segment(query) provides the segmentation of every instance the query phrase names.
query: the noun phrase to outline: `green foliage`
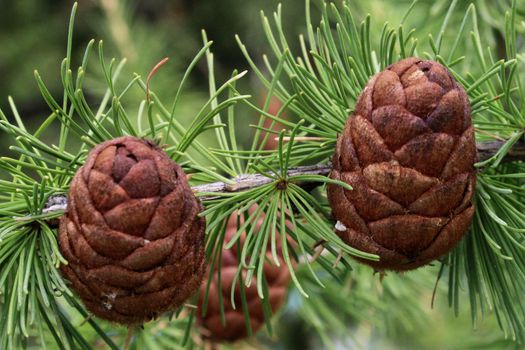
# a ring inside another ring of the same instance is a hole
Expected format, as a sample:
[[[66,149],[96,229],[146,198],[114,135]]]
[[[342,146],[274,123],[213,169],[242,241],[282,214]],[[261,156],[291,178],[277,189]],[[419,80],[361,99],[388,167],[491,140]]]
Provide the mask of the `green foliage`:
[[[323,279],[324,286],[320,286],[310,275],[308,271],[299,270],[300,278],[315,297],[311,298],[302,298],[298,313],[308,326],[316,331],[322,338],[323,344],[328,348],[333,349],[337,348],[335,342],[341,342],[345,348],[364,348],[363,339],[359,339],[360,332],[359,327],[364,326],[363,328],[373,327],[376,334],[385,336],[397,334],[397,337],[417,328],[420,323],[429,323],[429,315],[424,313],[417,301],[422,295],[422,290],[432,288],[433,273],[428,270],[422,273],[402,275],[394,274],[386,276],[371,276],[369,268],[362,266],[356,266],[354,270],[345,270],[337,280],[326,275]],[[353,330],[348,332],[350,324]],[[402,302],[411,299],[410,303]],[[326,271],[318,271],[322,275]]]
[[[122,90],[117,90],[116,84],[125,61],[118,63],[114,60],[106,63],[102,40],[98,45],[98,55],[100,67],[108,89],[97,104],[88,103],[83,90],[83,84],[88,64],[93,55],[94,40],[89,42],[80,65],[73,74],[71,52],[76,5],[72,13],[69,31],[67,56],[61,65],[61,79],[64,91],[62,101],[55,99],[50,93],[37,71],[35,77],[43,98],[50,108],[51,114],[33,134],[27,130],[13,103],[11,105],[15,123],[10,123],[4,113],[0,114],[0,128],[15,139],[15,144],[9,148],[19,154],[18,158],[1,157],[0,166],[11,175],[11,179],[0,181],[2,193],[1,197],[0,256],[1,261],[0,280],[0,290],[3,300],[0,319],[0,331],[6,335],[0,338],[0,348],[16,348],[33,344],[45,345],[49,341],[45,334],[51,334],[54,341],[62,348],[92,348],[90,344],[70,319],[70,309],[76,309],[86,317],[87,313],[74,298],[57,270],[60,263],[66,263],[57,248],[56,229],[48,224],[61,215],[60,211],[47,212],[45,206],[52,195],[66,192],[76,169],[82,164],[89,148],[102,141],[123,135],[155,138],[158,133],[163,132],[166,138],[179,147],[167,150],[172,153],[183,152],[189,148],[200,150],[206,156],[213,157],[206,148],[193,139],[206,130],[205,126],[216,114],[248,96],[227,96],[218,103],[219,94],[242,75],[235,76],[218,89],[196,115],[191,126],[186,128],[174,118],[178,100],[176,98],[169,112],[153,92],[149,91],[150,100],[146,100],[146,82],[138,75],[126,83]],[[132,119],[121,101],[132,88],[142,90],[144,98]],[[41,140],[42,134],[49,128],[55,126],[57,120],[60,124],[60,135],[56,144],[48,145]],[[112,349],[118,348],[97,322],[90,319],[88,323]],[[178,97],[191,70],[211,45],[207,41],[180,83]],[[224,177],[209,171],[208,178],[219,180]],[[193,167],[199,163],[192,160]]]
[[[469,291],[472,317],[475,324],[479,313],[494,311],[504,333],[514,339],[524,340],[525,312],[520,296],[525,288],[523,253],[524,230],[523,171],[521,162],[502,165],[501,161],[515,143],[523,139],[525,122],[522,112],[525,101],[522,86],[524,77],[519,75],[522,63],[518,57],[516,18],[516,0],[505,14],[505,59],[496,60],[493,48],[485,49],[479,29],[478,13],[475,5],[469,5],[458,27],[453,25],[455,37],[448,45],[443,42],[459,2],[452,0],[437,34],[428,33],[428,45],[423,49],[416,39],[416,28],[406,32],[404,22],[417,4],[413,2],[398,27],[383,26],[381,33],[370,32],[372,17],[368,16],[358,25],[348,5],[323,4],[321,23],[316,28],[310,23],[309,2],[307,0],[307,36],[299,38],[302,50],[296,58],[290,51],[286,36],[282,29],[282,16],[281,6],[273,15],[273,21],[262,13],[263,26],[274,57],[274,63],[265,55],[265,68],[258,68],[245,50],[243,50],[262,84],[267,87],[269,96],[274,95],[305,121],[304,125],[290,126],[299,130],[298,135],[312,139],[294,147],[298,150],[293,154],[294,164],[301,164],[314,158],[326,161],[331,156],[336,137],[352,109],[361,90],[371,76],[397,60],[415,55],[423,56],[439,61],[449,68],[468,92],[472,105],[472,113],[478,140],[502,139],[507,141],[494,157],[478,164],[479,170],[476,197],[477,213],[469,235],[453,253],[442,261],[449,276],[449,301],[458,312],[460,287],[463,283]],[[262,113],[261,119],[268,118],[284,123],[283,119]],[[268,155],[268,162],[277,155]]]
[[[486,49],[477,14],[485,14],[487,3],[481,0],[481,11],[474,5],[467,6],[463,17],[457,18],[458,1],[451,2],[434,33],[408,28],[412,11],[425,4],[410,3],[399,25],[374,24],[370,15],[359,21],[346,1],[341,6],[320,2],[320,23],[313,24],[310,1],[306,1],[306,32],[297,45],[289,43],[283,27],[284,16],[280,6],[272,16],[260,15],[272,55],[264,56],[260,67],[238,36],[237,41],[252,70],[266,90],[266,99],[261,107],[248,95],[240,92],[237,83],[247,73],[234,71],[223,84],[216,83],[211,43],[203,32],[203,45],[185,71],[168,105],[164,92],[158,94],[149,88],[155,76],[122,78],[125,61],[107,60],[102,42],[89,41],[78,68],[72,60],[73,29],[76,5],[71,15],[66,56],[59,72],[64,95],[55,99],[37,71],[34,76],[51,115],[34,131],[29,131],[11,100],[12,122],[0,111],[0,129],[14,140],[10,149],[17,156],[0,158],[0,166],[10,177],[0,181],[0,335],[0,348],[57,346],[63,349],[92,349],[103,344],[115,350],[124,340],[126,331],[88,317],[84,310],[59,274],[58,266],[65,262],[57,247],[55,221],[63,213],[45,207],[52,195],[66,193],[75,170],[82,165],[89,149],[98,143],[124,134],[162,141],[168,154],[183,166],[193,185],[221,182],[232,186],[237,178],[257,174],[269,179],[264,184],[235,192],[199,192],[207,221],[207,255],[211,266],[220,266],[224,242],[228,249],[239,245],[240,235],[246,231],[235,282],[243,290],[255,276],[258,294],[264,302],[268,330],[272,332],[267,283],[263,272],[268,246],[272,256],[270,262],[279,266],[278,254],[282,254],[292,276],[295,294],[302,299],[300,314],[328,346],[333,345],[332,336],[344,334],[349,324],[370,322],[387,333],[396,327],[407,329],[422,316],[417,305],[400,305],[399,299],[413,300],[421,296],[420,284],[426,285],[431,272],[424,270],[408,277],[387,276],[381,285],[370,276],[370,269],[355,266],[349,257],[378,258],[345,245],[334,232],[323,186],[336,182],[323,175],[291,172],[292,167],[329,162],[336,139],[368,78],[401,58],[418,55],[435,59],[447,66],[465,87],[471,100],[478,140],[503,139],[506,143],[495,156],[479,164],[475,219],[468,237],[448,256],[442,259],[437,279],[448,277],[449,304],[459,312],[462,290],[467,288],[473,323],[492,310],[505,334],[516,340],[525,341],[525,308],[520,299],[525,288],[524,230],[525,220],[524,163],[502,161],[514,144],[523,141],[525,96],[523,86],[522,30],[517,29],[518,8],[515,0],[505,15],[505,25],[497,27],[505,38],[505,58],[498,59],[492,49]],[[150,324],[135,333],[130,348],[157,348],[192,347],[195,307],[187,305],[173,314]],[[191,73],[204,61],[208,72],[209,98],[193,112],[188,126],[178,117]],[[240,105],[261,115],[253,129],[253,142],[247,148],[240,144],[237,126],[246,122],[236,115]],[[87,96],[85,84],[88,67],[106,88],[100,96]],[[245,218],[232,239],[225,243],[225,225],[233,212]],[[59,127],[59,138],[52,146],[42,140],[46,131]],[[272,136],[278,139],[277,151],[264,151],[265,141]],[[276,97],[283,105],[275,115],[269,112],[270,101]],[[239,305],[249,326],[244,291]],[[129,102],[128,95],[140,96],[138,107]],[[393,325],[396,315],[403,315],[407,323]],[[303,183],[314,184],[320,191],[306,191]],[[380,291],[372,296],[367,293],[371,287]],[[274,132],[276,122],[286,129]],[[320,243],[324,253],[315,253]],[[423,45],[417,38],[428,38]],[[91,61],[99,58],[95,69]]]

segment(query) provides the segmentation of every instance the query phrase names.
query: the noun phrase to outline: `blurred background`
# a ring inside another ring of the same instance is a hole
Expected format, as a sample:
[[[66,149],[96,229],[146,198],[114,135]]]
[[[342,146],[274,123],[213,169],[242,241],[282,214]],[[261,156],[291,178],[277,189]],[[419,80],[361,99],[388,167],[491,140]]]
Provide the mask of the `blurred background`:
[[[260,18],[260,11],[271,14],[280,2],[276,0],[223,0],[219,2],[211,0],[83,0],[79,4],[73,44],[73,57],[79,62],[89,39],[104,40],[106,58],[127,58],[125,77],[136,73],[145,78],[154,65],[165,57],[170,57],[170,62],[155,76],[153,90],[162,97],[171,97],[184,69],[202,45],[201,29],[205,29],[209,38],[214,41],[215,68],[218,82],[227,79],[235,67],[239,71],[249,68],[234,38],[238,33],[252,55],[262,67],[261,54],[268,51]],[[67,24],[73,0],[38,0],[16,1],[0,0],[0,107],[9,118],[11,113],[8,96],[12,97],[22,118],[30,126],[48,114],[49,110],[40,96],[32,73],[36,68],[55,97],[62,93],[59,71],[66,50]],[[356,20],[361,21],[368,13],[372,14],[372,29],[379,34],[384,22],[400,23],[412,0],[357,0],[350,3]],[[475,0],[483,25],[479,27],[485,40],[502,54],[504,50],[502,40],[504,12],[508,7],[511,0]],[[419,43],[427,42],[427,33],[436,33],[451,0],[421,0],[406,21],[406,28],[418,27]],[[283,3],[284,28],[293,49],[299,49],[297,36],[305,31],[304,0],[288,0]],[[207,92],[206,66],[203,60],[189,80],[191,88],[185,99],[185,103],[191,105],[199,102]],[[87,88],[95,95],[101,94],[104,85],[92,71],[87,77]],[[451,19],[458,26],[470,2],[460,0]],[[259,101],[265,96],[257,96],[257,91],[262,91],[253,77],[241,80]],[[320,1],[312,0],[312,22],[317,23]],[[0,155],[7,151],[2,149]]]
[[[275,0],[129,0],[80,0],[73,44],[73,55],[77,62],[81,59],[85,46],[90,39],[104,39],[107,59],[126,57],[128,61],[123,74],[130,77],[136,72],[145,78],[156,63],[165,57],[171,58],[152,81],[153,90],[162,98],[171,98],[186,67],[202,45],[201,29],[205,29],[213,44],[217,81],[223,81],[229,77],[233,69],[245,70],[248,66],[234,38],[234,34],[239,34],[254,58],[260,59],[262,53],[269,51],[260,20],[260,10],[270,13],[275,10],[279,2]],[[55,97],[61,96],[60,64],[66,52],[67,27],[72,1],[58,0],[36,0],[14,1],[0,0],[0,107],[9,119],[14,118],[8,95],[14,99],[18,112],[29,130],[34,130],[43,119],[49,115],[49,109],[41,97],[32,74],[36,68]],[[492,315],[480,323],[477,330],[472,329],[467,299],[457,318],[447,305],[446,291],[438,290],[434,310],[430,307],[433,280],[427,276],[417,280],[424,284],[416,299],[407,297],[415,294],[394,293],[389,296],[387,306],[375,311],[388,319],[382,332],[375,332],[376,324],[347,319],[348,338],[334,341],[339,348],[400,349],[512,349],[520,346],[505,339]],[[289,302],[281,314],[276,331],[279,340],[264,340],[274,348],[289,349],[323,349],[322,341],[315,333],[311,314],[305,313],[303,301],[292,289]],[[380,32],[383,22],[399,23],[412,0],[355,0],[350,3],[356,19],[361,20],[367,13],[371,13],[376,32]],[[509,1],[477,0],[485,44],[496,48],[501,55],[504,48],[502,41],[504,11]],[[423,0],[406,21],[408,28],[417,27],[423,41],[429,32],[436,33],[450,2]],[[206,101],[208,87],[205,62],[192,74],[180,112],[188,118]],[[283,6],[283,16],[290,43],[298,43],[294,38],[305,31],[304,0],[285,0]],[[96,69],[86,79],[87,92],[99,97],[105,85]],[[252,94],[257,102],[263,100],[262,90],[252,75],[247,77],[239,88]],[[457,9],[453,15],[452,25],[459,25],[469,2],[460,0]],[[141,100],[144,96],[138,89],[127,97],[132,102]],[[0,156],[8,153],[7,142],[3,136],[0,140]],[[375,288],[380,288],[380,282],[367,269],[365,279],[373,280]],[[367,304],[356,303],[356,313],[368,314]],[[313,23],[318,17],[320,6],[313,0]],[[421,313],[399,312],[400,304],[405,311],[415,306]],[[258,116],[246,116],[246,126]],[[367,294],[366,285],[360,287],[363,294]],[[349,304],[354,296],[350,292],[347,297]],[[45,136],[53,143],[53,134]],[[330,292],[337,294],[337,287]]]

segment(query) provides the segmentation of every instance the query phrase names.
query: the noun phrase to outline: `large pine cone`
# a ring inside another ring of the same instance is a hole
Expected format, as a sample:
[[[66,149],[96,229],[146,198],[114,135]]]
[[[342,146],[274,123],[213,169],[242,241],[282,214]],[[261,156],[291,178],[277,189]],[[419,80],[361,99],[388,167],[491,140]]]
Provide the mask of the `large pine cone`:
[[[341,238],[348,244],[360,250],[380,255],[380,262],[363,261],[378,269],[406,270],[419,267],[447,253],[457,244],[468,229],[474,212],[471,200],[475,184],[474,164],[476,157],[475,139],[470,116],[470,105],[465,91],[453,78],[446,68],[436,62],[410,58],[392,65],[372,78],[358,100],[354,114],[349,118],[343,132],[339,137],[333,160],[332,178],[346,182],[354,188],[350,192],[337,185],[329,185],[328,194],[334,217],[339,221],[336,229]]]
[[[236,341],[247,337],[247,332],[244,315],[242,309],[241,293],[238,279],[235,288],[235,310],[231,303],[231,288],[238,266],[239,253],[236,245],[230,249],[223,249],[222,258],[222,266],[216,268],[221,268],[221,279],[222,289],[219,283],[217,269],[215,271],[210,284],[207,305],[206,315],[202,317],[202,306],[207,284],[207,278],[202,282],[198,314],[200,318],[200,324],[205,330],[204,335],[212,340],[221,341]],[[281,267],[274,266],[269,243],[267,257],[268,261],[264,265],[264,274],[268,284],[269,294],[269,303],[271,307],[272,313],[276,312],[286,300],[287,288],[290,278],[289,270],[281,255],[278,256]],[[246,295],[251,328],[254,333],[261,329],[265,322],[262,302],[258,294],[256,284],[256,280],[254,276],[250,287],[243,287]],[[231,240],[237,231],[237,214],[233,214],[229,219],[225,235],[225,244]],[[225,326],[222,325],[221,319],[219,298],[222,298],[225,316]],[[240,243],[242,248],[246,236],[242,234]],[[281,247],[277,242],[277,252],[281,252]],[[260,228],[256,227],[256,233]],[[243,221],[241,216],[241,226]]]
[[[123,137],[100,144],[91,151],[84,166],[79,169],[71,184],[67,214],[61,218],[59,234],[60,250],[69,263],[61,266],[61,270],[90,312],[104,319],[123,324],[137,324],[154,318],[163,312],[178,307],[199,288],[205,270],[204,237],[205,220],[197,216],[202,207],[191,190],[181,167],[174,162],[158,147],[150,142],[130,137]]]

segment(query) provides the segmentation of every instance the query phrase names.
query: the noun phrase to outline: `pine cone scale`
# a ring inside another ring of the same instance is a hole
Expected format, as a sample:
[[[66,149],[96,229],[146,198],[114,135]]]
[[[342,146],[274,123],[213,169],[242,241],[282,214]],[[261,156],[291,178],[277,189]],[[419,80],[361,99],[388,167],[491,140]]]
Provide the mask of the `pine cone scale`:
[[[123,260],[119,261],[119,266],[135,271],[146,271],[162,264],[172,252],[174,240],[174,236],[168,236],[168,237],[151,242],[135,250]]]
[[[83,237],[88,243],[91,249],[99,255],[112,259],[123,259],[137,249],[145,245],[144,239],[139,237],[133,236],[117,231],[109,229],[105,230],[101,229],[99,225],[82,224],[81,231],[85,233]]]
[[[407,71],[402,74],[399,74],[401,82],[404,88],[410,87],[410,86],[419,84],[427,82],[427,79],[424,73],[420,70],[418,66],[414,65],[413,64]]]
[[[361,217],[368,221],[373,221],[393,215],[404,214],[404,207],[387,196],[370,188],[361,172],[353,172],[351,173],[341,173],[341,180],[352,186],[352,190],[344,189],[344,194],[347,200],[353,203],[354,207]]]
[[[149,225],[154,214],[158,206],[160,198],[158,197],[151,197],[153,198],[131,199],[122,203],[104,213],[104,219],[108,226],[112,229],[135,236],[142,236]],[[123,217],[127,218],[126,220],[122,220]]]
[[[458,91],[456,90],[452,90],[445,94],[436,108],[428,117],[426,120],[426,124],[435,132],[439,132],[451,134],[460,134],[465,130],[466,126],[464,122],[464,118],[465,112],[463,108],[463,102]]]
[[[75,192],[69,194],[68,212],[73,218],[75,223],[80,222],[87,224],[101,225],[105,224],[105,220],[102,214],[96,210],[91,200],[89,191],[85,183],[79,177],[75,176],[73,179],[71,186],[76,188]]]
[[[407,100],[406,107],[409,112],[423,119],[425,119],[434,111],[445,92],[441,86],[432,82],[426,82],[415,85],[411,85],[404,90]]]
[[[112,177],[113,167],[116,150],[116,146],[109,146],[101,151],[94,159],[91,164],[87,162],[86,164],[86,168],[91,168],[100,172],[101,172],[110,177]],[[89,177],[91,173],[87,173],[89,174],[84,174],[84,177],[88,176]]]
[[[379,133],[377,132],[372,123],[359,115],[357,115],[351,119],[349,125],[351,137],[355,146],[355,149],[358,156],[360,166],[365,167],[370,164],[381,162],[386,162],[392,160],[394,156],[392,152],[388,148],[385,142]]]
[[[350,130],[349,128],[345,128],[342,135],[345,135],[342,137],[340,137],[336,145],[336,154],[345,154],[345,157],[334,157],[334,169],[344,169],[347,171],[357,171],[361,170],[358,157],[352,141]]]
[[[130,198],[124,189],[113,181],[112,177],[96,170],[93,170],[89,176],[88,189],[89,189],[94,206],[101,212],[105,212],[124,202]]]
[[[392,216],[380,220],[371,222],[368,224],[373,240],[386,248],[393,250],[409,257],[419,254],[422,250],[426,249],[438,234],[442,228],[449,220],[445,217],[429,217],[409,214],[405,215]],[[405,233],[400,237],[399,232]]]
[[[395,152],[395,158],[402,166],[416,170],[425,175],[437,178],[441,174],[444,167],[449,158],[455,144],[455,138],[449,134],[439,133],[427,134],[418,136],[412,139]],[[435,150],[441,150],[436,153]]]
[[[380,136],[384,141],[391,152],[395,152],[402,146],[412,139],[419,135],[432,132],[432,131],[422,119],[412,114],[403,107],[396,105],[389,105],[387,106],[379,107],[372,112],[372,122],[373,126]]]
[[[142,160],[131,167],[126,175],[122,179],[119,184],[131,198],[145,198],[158,196],[160,192],[160,181],[155,162],[151,160]]]
[[[407,207],[412,212],[416,214],[428,216],[446,216],[459,206],[465,196],[465,191],[470,178],[467,173],[463,173],[454,178],[433,187],[421,195]]]
[[[467,95],[444,67],[435,62],[411,58],[394,64],[372,78],[357,102],[355,112],[350,118],[338,140],[333,160],[332,178],[348,183],[354,188],[350,191],[334,185],[328,185],[328,195],[334,217],[344,226],[337,232],[345,242],[361,250],[380,255],[380,262],[363,261],[379,269],[407,270],[421,266],[443,255],[456,244],[468,228],[473,212],[471,200],[475,183],[474,163],[476,156],[474,134],[470,119],[470,108]]]
[[[457,143],[455,148],[452,152],[441,174],[441,178],[448,179],[461,173],[468,172],[471,170],[472,166],[476,159],[477,153],[476,146],[472,127],[469,127],[462,135]]]
[[[183,210],[184,202],[180,200],[183,196],[183,191],[179,188],[175,188],[173,191],[162,198],[156,210],[151,219],[147,228],[144,233],[144,238],[148,240],[154,240],[163,238],[172,233],[170,229],[172,227],[179,227],[181,224],[181,217],[184,215],[185,211]],[[193,215],[193,213],[188,213],[188,215]]]
[[[400,166],[393,162],[384,162],[369,165],[362,171],[368,185],[372,189],[385,195],[401,205],[406,207],[417,199],[430,188],[438,183],[437,179],[432,177],[426,176],[413,169]],[[412,189],[409,191],[405,190],[408,188]]]
[[[373,87],[373,91],[372,100],[374,108],[390,105],[396,105],[405,106],[407,102],[403,87],[399,78],[398,75],[391,71],[386,70],[380,73]]]
[[[470,206],[452,218],[446,226],[444,226],[440,233],[426,250],[422,251],[419,258],[424,261],[429,262],[435,259],[435,255],[441,255],[444,249],[448,251],[454,247],[461,239],[471,223],[474,212],[474,207]]]
[[[422,60],[416,57],[411,57],[398,62],[387,69],[395,73],[399,76],[403,76],[404,75],[406,71],[415,66],[422,61]]]
[[[345,196],[344,189],[338,186],[328,186],[328,196],[331,202],[336,202],[341,204],[332,206],[332,213],[335,218],[344,225],[347,229],[365,233],[367,235],[370,233],[366,222],[361,215],[360,216],[355,207],[349,199]],[[339,172],[333,169],[331,177],[338,179],[342,178]]]

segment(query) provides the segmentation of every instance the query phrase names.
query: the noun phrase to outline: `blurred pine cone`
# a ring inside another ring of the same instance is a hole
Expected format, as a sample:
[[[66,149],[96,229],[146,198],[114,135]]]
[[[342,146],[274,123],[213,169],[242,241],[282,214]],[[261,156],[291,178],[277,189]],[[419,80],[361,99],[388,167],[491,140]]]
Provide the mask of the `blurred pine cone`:
[[[447,253],[457,244],[468,229],[474,210],[471,200],[475,184],[474,163],[477,155],[468,98],[464,90],[453,78],[446,68],[436,62],[410,58],[392,65],[372,78],[360,96],[355,109],[338,140],[333,160],[332,178],[346,182],[354,188],[350,192],[337,185],[329,185],[328,194],[334,217],[338,222],[336,229],[341,238],[348,244],[363,251],[380,255],[380,262],[362,261],[378,269],[407,270],[419,267]]]
[[[231,303],[231,289],[238,267],[238,262],[240,258],[236,245],[230,249],[223,249],[222,256],[222,265],[215,267],[208,293],[206,315],[202,317],[202,308],[208,280],[206,279],[202,282],[198,313],[201,326],[206,330],[202,333],[208,338],[218,341],[236,341],[247,337],[247,331],[242,307],[241,292],[238,279],[235,286],[235,310]],[[267,261],[264,265],[264,274],[268,284],[269,302],[272,313],[276,312],[285,301],[290,277],[289,271],[285,262],[279,253],[278,258],[281,267],[274,266],[270,243],[268,243],[267,254]],[[256,278],[253,277],[250,287],[244,287],[252,332],[257,332],[265,324],[265,320],[262,302],[258,294],[256,284]],[[235,213],[228,219],[225,235],[225,244],[231,240],[237,231],[237,214]],[[225,317],[225,325],[222,324],[219,298],[222,298]],[[245,233],[240,236],[240,246],[244,246],[245,238]],[[255,231],[256,235],[264,219],[260,218]],[[281,247],[278,239],[276,250],[280,253]],[[221,279],[219,284],[217,268],[220,268]],[[241,215],[240,226],[244,222]],[[247,277],[245,271],[243,271],[243,278]],[[256,206],[250,209],[255,210]]]
[[[61,266],[61,270],[88,309],[98,317],[121,324],[136,324],[150,320],[165,311],[178,307],[199,288],[205,270],[204,239],[205,220],[197,216],[202,207],[191,190],[181,167],[171,160],[160,148],[148,141],[130,137],[121,137],[98,145],[90,153],[85,164],[77,172],[71,184],[67,214],[61,218],[59,234],[61,252],[69,263]]]
[[[273,133],[265,131],[261,133],[260,137],[261,143],[266,136],[267,138],[263,148],[265,150],[274,150],[278,149],[279,143],[278,139],[279,137],[279,132],[284,129],[286,129],[286,126],[268,117],[264,119],[263,128],[277,132]],[[278,118],[286,119],[286,115],[283,114],[279,115],[278,114],[280,110],[283,106],[282,102],[276,97],[272,96],[269,103],[267,112],[272,115],[280,117]],[[265,101],[261,101],[261,105],[263,105]]]

